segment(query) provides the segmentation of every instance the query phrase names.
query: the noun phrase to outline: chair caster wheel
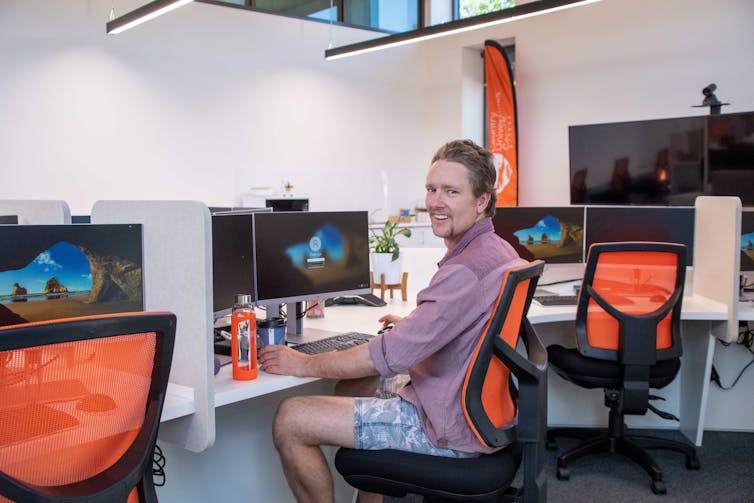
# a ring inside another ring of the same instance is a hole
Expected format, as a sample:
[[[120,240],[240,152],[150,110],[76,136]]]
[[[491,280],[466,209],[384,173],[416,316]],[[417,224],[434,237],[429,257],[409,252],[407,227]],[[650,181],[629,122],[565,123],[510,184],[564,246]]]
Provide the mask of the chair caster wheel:
[[[567,468],[563,467],[559,467],[558,466],[556,475],[558,480],[569,480],[570,476],[570,470]]]
[[[557,441],[553,439],[547,439],[546,444],[546,449],[549,451],[553,451],[557,450]]]
[[[686,468],[689,470],[699,470],[701,466],[699,461],[698,458],[694,457],[687,457],[686,460]]]
[[[667,490],[665,485],[662,481],[658,480],[656,481],[652,481],[651,486],[652,492],[655,494],[661,495],[666,494]]]

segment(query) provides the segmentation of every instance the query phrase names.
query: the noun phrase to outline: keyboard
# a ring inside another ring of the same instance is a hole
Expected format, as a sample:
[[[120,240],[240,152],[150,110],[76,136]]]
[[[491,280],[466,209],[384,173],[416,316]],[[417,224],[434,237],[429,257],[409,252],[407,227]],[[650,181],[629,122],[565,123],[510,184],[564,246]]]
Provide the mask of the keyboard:
[[[291,348],[306,354],[317,354],[327,352],[344,350],[367,342],[373,338],[373,335],[354,332],[350,332],[329,337],[315,341],[299,344]]]
[[[544,306],[573,306],[577,305],[578,301],[578,295],[535,295],[534,299]]]

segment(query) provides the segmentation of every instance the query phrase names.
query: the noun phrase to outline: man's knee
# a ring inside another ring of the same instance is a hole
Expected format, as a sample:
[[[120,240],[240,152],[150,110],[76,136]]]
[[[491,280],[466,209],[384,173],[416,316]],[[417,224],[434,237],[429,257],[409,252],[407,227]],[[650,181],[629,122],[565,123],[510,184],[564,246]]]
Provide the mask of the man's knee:
[[[284,399],[279,405],[273,421],[273,440],[276,447],[278,448],[286,442],[289,442],[294,439],[296,432],[300,430],[297,425],[303,405],[302,401],[302,397],[295,396]]]

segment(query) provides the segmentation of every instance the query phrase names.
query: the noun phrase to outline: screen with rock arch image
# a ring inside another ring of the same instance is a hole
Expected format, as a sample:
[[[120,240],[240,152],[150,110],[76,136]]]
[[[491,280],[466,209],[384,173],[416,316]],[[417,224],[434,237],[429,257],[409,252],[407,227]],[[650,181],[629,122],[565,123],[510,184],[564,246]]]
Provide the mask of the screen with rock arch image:
[[[142,228],[140,224],[97,224],[93,225],[0,225],[0,322],[0,326],[55,319],[143,310],[143,273]]]
[[[583,259],[584,217],[585,211],[583,206],[566,206],[562,207],[497,207],[493,221],[495,232],[513,246],[521,257],[527,260],[541,259],[548,263],[581,263]]]

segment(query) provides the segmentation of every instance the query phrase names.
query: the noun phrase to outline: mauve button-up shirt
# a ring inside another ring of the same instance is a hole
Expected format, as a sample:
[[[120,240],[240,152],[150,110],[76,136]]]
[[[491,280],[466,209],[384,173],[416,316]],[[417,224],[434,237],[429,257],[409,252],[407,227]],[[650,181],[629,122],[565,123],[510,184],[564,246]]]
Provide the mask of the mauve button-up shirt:
[[[483,218],[475,223],[447,253],[439,263],[439,269],[432,278],[429,285],[418,293],[416,309],[395,324],[394,329],[377,336],[369,342],[368,349],[380,375],[390,375],[408,371],[412,382],[400,391],[401,398],[414,404],[419,414],[425,433],[436,446],[469,452],[491,452],[495,450],[481,444],[466,422],[462,408],[462,388],[466,371],[478,340],[490,315],[506,271],[527,262],[519,257],[511,245],[495,234],[491,218]]]

